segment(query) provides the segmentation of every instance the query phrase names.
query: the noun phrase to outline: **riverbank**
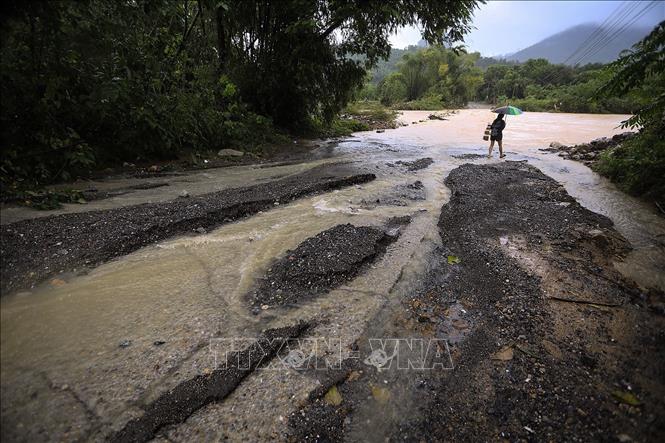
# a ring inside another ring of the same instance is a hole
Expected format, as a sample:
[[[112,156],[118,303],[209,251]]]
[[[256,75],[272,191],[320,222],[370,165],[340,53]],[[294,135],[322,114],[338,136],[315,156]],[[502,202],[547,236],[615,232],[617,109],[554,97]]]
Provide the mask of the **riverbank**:
[[[556,142],[551,143],[549,148],[542,149],[542,151],[553,152],[564,158],[581,162],[595,171],[613,181],[619,187],[626,192],[653,204],[661,215],[665,216],[665,150],[665,145],[662,140],[648,134],[639,134],[632,132],[626,132],[610,137],[604,137],[585,143],[569,146]]]

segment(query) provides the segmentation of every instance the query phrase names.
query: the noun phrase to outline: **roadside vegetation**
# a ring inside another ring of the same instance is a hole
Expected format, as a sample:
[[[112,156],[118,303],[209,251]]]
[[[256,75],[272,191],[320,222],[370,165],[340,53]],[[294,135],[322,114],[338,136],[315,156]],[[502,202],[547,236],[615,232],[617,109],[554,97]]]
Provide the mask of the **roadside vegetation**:
[[[476,1],[441,2],[437,0],[414,0],[393,4],[378,0],[360,2],[288,0],[277,2],[254,0],[235,2],[224,0],[147,0],[125,1],[89,0],[60,2],[8,0],[1,5],[0,81],[3,152],[0,169],[4,194],[87,176],[93,171],[120,164],[171,160],[231,148],[260,153],[263,146],[282,141],[285,135],[347,133],[364,125],[337,117],[363,83],[367,71],[390,53],[389,34],[401,26],[418,25],[430,43],[459,42],[468,30]]]
[[[664,215],[665,213],[665,22],[661,22],[653,31],[610,66],[613,73],[610,79],[597,94],[601,96],[619,96],[636,94],[648,98],[645,105],[636,110],[633,116],[624,122],[623,127],[640,130],[635,136],[615,148],[605,151],[594,166],[595,170],[608,177],[629,193],[654,201]]]

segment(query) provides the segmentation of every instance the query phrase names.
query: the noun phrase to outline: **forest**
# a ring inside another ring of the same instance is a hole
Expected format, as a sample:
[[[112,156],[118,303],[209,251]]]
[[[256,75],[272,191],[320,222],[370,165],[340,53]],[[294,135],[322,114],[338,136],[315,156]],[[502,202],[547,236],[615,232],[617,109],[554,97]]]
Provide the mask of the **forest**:
[[[650,78],[642,88],[634,90],[627,94],[597,94],[598,90],[612,77],[612,66],[592,63],[582,66],[572,66],[552,64],[545,59],[532,59],[524,63],[508,62],[481,56],[478,52],[470,53],[439,47],[420,48],[413,46],[403,50],[394,51],[395,55],[375,68],[358,95],[361,100],[376,100],[395,109],[440,109],[446,107],[462,107],[472,100],[492,104],[512,104],[526,111],[546,111],[600,113],[632,113],[649,102],[651,91],[659,87],[657,78]]]
[[[441,44],[461,40],[469,28],[475,1],[441,2],[434,0],[400,2],[331,0],[327,1],[295,0],[280,2],[253,0],[238,2],[219,0],[146,0],[124,1],[91,0],[58,2],[13,0],[2,3],[0,62],[3,154],[1,167],[3,190],[66,180],[115,163],[176,158],[190,152],[207,152],[230,146],[250,151],[264,144],[279,141],[279,134],[302,133],[328,127],[374,65],[390,53],[389,34],[402,26],[419,25],[428,41]],[[363,61],[350,57],[362,53]]]
[[[3,196],[52,183],[71,180],[125,162],[142,163],[196,156],[229,147],[259,153],[264,146],[284,143],[292,136],[330,136],[365,128],[360,123],[338,117],[352,102],[374,101],[395,109],[435,109],[464,106],[471,101],[516,105],[526,111],[635,113],[629,125],[657,135],[654,139],[661,146],[664,83],[663,24],[625,56],[611,65],[564,66],[537,59],[522,64],[508,63],[465,52],[461,43],[470,26],[476,1],[441,2],[437,0],[399,2],[334,0],[291,0],[277,3],[268,1],[172,0],[28,2],[13,0],[2,3],[0,66],[2,157],[0,168]],[[417,24],[429,46],[390,51],[389,36],[400,27]],[[606,168],[609,175],[624,174],[624,164],[615,173]]]

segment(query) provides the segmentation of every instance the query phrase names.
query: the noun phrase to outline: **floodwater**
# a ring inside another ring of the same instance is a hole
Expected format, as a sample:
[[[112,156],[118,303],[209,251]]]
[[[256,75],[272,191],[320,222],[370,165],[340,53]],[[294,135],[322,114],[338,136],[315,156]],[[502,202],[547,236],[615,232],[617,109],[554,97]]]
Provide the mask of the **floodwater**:
[[[1,374],[3,424],[10,422],[30,438],[101,438],[139,412],[139,407],[181,381],[211,369],[210,339],[229,337],[255,337],[261,329],[290,324],[299,319],[319,319],[311,335],[323,337],[339,336],[344,353],[388,301],[416,284],[429,251],[439,243],[436,225],[441,207],[450,197],[443,180],[451,170],[468,161],[456,156],[487,153],[482,131],[494,115],[486,110],[472,109],[458,112],[445,121],[427,120],[428,111],[405,111],[400,119],[410,125],[381,133],[363,132],[336,144],[327,143],[314,150],[309,162],[265,168],[246,166],[197,172],[169,178],[170,186],[145,190],[96,202],[66,207],[63,211],[78,211],[173,199],[182,189],[194,194],[278,179],[324,163],[345,162],[378,175],[374,182],[308,197],[224,226],[206,234],[170,239],[100,266],[85,275],[67,278],[64,285],[45,284],[33,290],[1,298]],[[508,117],[504,140],[508,160],[526,160],[560,182],[583,206],[610,218],[635,249],[616,268],[642,286],[665,288],[665,220],[644,203],[626,195],[585,166],[539,150],[554,141],[572,145],[623,131],[617,127],[628,116],[571,114],[528,113]],[[352,282],[317,299],[292,307],[266,310],[256,317],[250,313],[245,297],[255,280],[270,266],[270,262],[309,237],[338,224],[383,225],[390,217],[412,215],[412,220],[381,260]],[[273,438],[283,426],[283,420],[318,382],[298,372],[252,373],[226,401],[201,409],[169,437],[178,441],[202,432],[209,440],[224,435],[232,440]],[[394,163],[430,156],[436,162],[425,170],[410,172]],[[425,199],[415,200],[404,197],[403,186],[418,180],[424,184]],[[32,215],[27,209],[4,212],[3,223]],[[496,149],[492,159],[473,159],[474,163],[498,162]]]

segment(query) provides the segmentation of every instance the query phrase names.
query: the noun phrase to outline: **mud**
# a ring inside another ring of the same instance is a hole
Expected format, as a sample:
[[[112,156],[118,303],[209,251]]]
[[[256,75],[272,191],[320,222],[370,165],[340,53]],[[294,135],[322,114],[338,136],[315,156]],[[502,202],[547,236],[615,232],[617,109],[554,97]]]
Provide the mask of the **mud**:
[[[257,314],[259,308],[279,305],[292,304],[301,299],[312,298],[353,279],[384,252],[387,246],[397,238],[398,231],[387,232],[377,228],[363,226],[359,227],[349,224],[335,226],[306,240],[295,249],[286,251],[285,256],[273,263],[253,294],[252,301]]]
[[[257,183],[273,191],[288,179],[303,180],[313,168],[320,180],[372,172],[377,180],[281,205],[214,230],[193,224],[183,237],[168,239],[102,265],[81,276],[59,275],[60,281],[2,298],[2,439],[9,441],[98,441],[130,434],[160,441],[386,441],[392,440],[663,441],[663,295],[646,287],[663,287],[662,219],[580,164],[537,150],[551,143],[552,127],[566,127],[555,135],[571,145],[612,133],[622,117],[528,113],[508,121],[510,159],[527,160],[553,179],[526,164],[487,159],[480,138],[490,111],[467,110],[444,121],[432,120],[382,133],[364,133],[314,149],[309,163],[215,169],[163,179],[169,186],[80,205],[66,205],[58,214],[158,202],[193,203],[200,195]],[[318,295],[251,314],[250,294],[275,262],[322,232],[346,223],[399,235],[386,251],[368,261],[354,278]],[[233,337],[248,338],[240,347],[221,344],[219,350],[244,350],[263,331],[297,324],[302,320],[312,325],[290,346],[294,354],[276,353],[268,366],[303,355],[309,363],[300,367],[256,368],[239,382],[236,371],[220,373],[209,346]],[[370,339],[438,339],[446,367],[403,370],[376,360]],[[105,191],[137,184],[137,179],[84,184]],[[3,209],[3,223],[46,215]],[[428,168],[411,172],[403,165],[428,156],[435,160]],[[424,111],[405,112],[408,121],[427,119]],[[123,219],[106,219],[111,236]],[[342,360],[342,368],[311,367]],[[175,199],[184,189],[193,197]]]
[[[429,157],[425,157],[427,158],[423,158],[408,162],[409,161],[397,161],[396,164],[406,167],[408,171],[415,171],[427,168],[434,163],[433,159]]]
[[[212,402],[222,400],[234,390],[238,384],[258,366],[267,363],[285,344],[290,339],[297,338],[309,326],[303,322],[294,326],[268,330],[263,332],[256,342],[245,349],[228,355],[229,366],[218,369],[213,369],[211,373],[198,376],[180,383],[173,389],[163,394],[147,406],[143,415],[130,421],[119,431],[108,439],[112,442],[144,442],[154,438],[156,433],[163,427],[180,423],[187,419],[191,414]]]
[[[170,186],[168,182],[147,182],[129,186],[106,190],[99,190],[95,188],[88,188],[81,191],[82,197],[87,201],[101,200],[122,195],[139,190],[153,189],[166,186]]]
[[[3,256],[2,277],[2,295],[27,287],[63,272],[76,272],[131,252],[149,244],[178,235],[195,231],[204,232],[222,224],[304,196],[370,181],[376,177],[372,174],[356,174],[348,168],[329,168],[319,167],[305,173],[269,183],[242,188],[230,189],[189,198],[184,198],[162,203],[150,203],[114,209],[73,214],[67,214],[22,221],[3,226],[1,252]]]
[[[665,360],[665,319],[649,307],[648,300],[633,283],[624,280],[611,264],[630,250],[627,242],[615,231],[610,220],[583,208],[556,182],[526,163],[508,162],[492,165],[464,165],[452,171],[445,182],[452,190],[451,201],[442,208],[439,226],[442,243],[433,253],[420,290],[401,293],[398,308],[387,306],[362,336],[442,338],[449,342],[455,370],[414,372],[394,369],[389,363],[379,370],[366,366],[352,377],[349,372],[332,381],[342,401],[331,405],[321,391],[289,419],[292,440],[341,441],[362,438],[370,441],[409,440],[471,441],[504,439],[511,441],[586,441],[590,440],[659,441],[665,434],[665,383],[661,369]]]

